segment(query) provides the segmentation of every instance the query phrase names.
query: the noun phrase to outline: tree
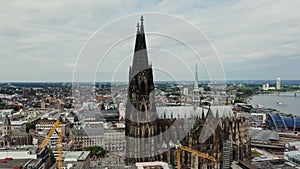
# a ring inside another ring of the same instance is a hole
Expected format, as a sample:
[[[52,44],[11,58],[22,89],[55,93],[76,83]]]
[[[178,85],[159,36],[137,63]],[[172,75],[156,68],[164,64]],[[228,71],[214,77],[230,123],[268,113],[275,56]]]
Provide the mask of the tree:
[[[72,103],[66,103],[64,106],[64,108],[71,109],[73,107]]]
[[[29,132],[30,128],[31,129],[35,130],[35,124],[30,122],[27,122],[26,125],[26,132]]]
[[[244,103],[244,101],[240,99],[236,99],[235,98],[234,103]]]
[[[50,148],[48,149],[49,151],[50,156],[51,164],[54,164],[56,162],[56,158],[55,157],[52,149]]]
[[[104,156],[106,153],[106,151],[103,147],[99,146],[92,146],[90,147],[86,147],[85,150],[90,151],[91,151],[92,156],[93,155],[97,155]]]
[[[208,86],[204,86],[204,91],[211,91],[211,88]]]

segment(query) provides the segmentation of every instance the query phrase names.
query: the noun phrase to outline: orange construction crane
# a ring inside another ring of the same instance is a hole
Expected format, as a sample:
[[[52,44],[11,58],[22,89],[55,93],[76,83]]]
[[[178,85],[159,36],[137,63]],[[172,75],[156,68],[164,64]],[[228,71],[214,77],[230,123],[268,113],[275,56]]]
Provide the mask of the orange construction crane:
[[[57,128],[61,129],[58,132],[57,130],[58,134],[58,169],[62,169],[62,161],[63,163],[62,158],[62,133],[61,118],[59,118],[54,124],[52,128],[51,129],[48,134],[43,141],[40,146],[40,149],[44,148],[47,144],[47,143],[52,135],[56,129]]]
[[[176,146],[177,150],[177,169],[181,169],[181,161],[180,163],[181,155],[181,150],[183,150],[189,152],[198,156],[201,157],[205,158],[214,162],[216,162],[216,159],[215,158],[208,155],[209,154],[202,153],[193,149],[189,147],[184,146],[180,144]]]

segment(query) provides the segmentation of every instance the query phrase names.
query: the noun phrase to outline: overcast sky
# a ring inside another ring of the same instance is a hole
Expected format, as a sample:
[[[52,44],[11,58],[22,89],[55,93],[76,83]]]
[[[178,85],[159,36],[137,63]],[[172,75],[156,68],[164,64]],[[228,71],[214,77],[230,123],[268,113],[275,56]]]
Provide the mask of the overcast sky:
[[[147,45],[149,49],[149,56],[155,71],[154,76],[155,80],[188,80],[192,80],[196,63],[199,69],[199,79],[220,78],[241,80],[262,79],[274,79],[279,76],[283,79],[300,79],[300,0],[204,0],[188,0],[175,2],[170,0],[150,1],[132,1],[110,0],[93,1],[55,0],[48,1],[34,0],[2,0],[0,7],[0,77],[2,82],[9,81],[72,81],[74,71],[81,71],[80,75],[88,78],[78,78],[84,81],[109,81],[117,77],[118,81],[128,80],[128,68],[132,61],[132,53],[134,42],[134,35],[140,14],[144,14],[147,37]],[[112,48],[103,61],[101,61],[102,57],[112,44],[120,42]],[[193,51],[197,52],[202,59],[198,60],[192,57]],[[73,67],[82,65],[80,70]],[[92,71],[84,71],[89,67]],[[113,37],[114,42],[107,37]],[[87,63],[84,59],[88,59]]]

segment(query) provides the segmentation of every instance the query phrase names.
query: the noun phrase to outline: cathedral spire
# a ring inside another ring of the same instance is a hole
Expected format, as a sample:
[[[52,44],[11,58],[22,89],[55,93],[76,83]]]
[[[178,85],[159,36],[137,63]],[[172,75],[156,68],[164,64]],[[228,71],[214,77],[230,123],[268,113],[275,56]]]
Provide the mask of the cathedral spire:
[[[137,26],[137,33],[141,32],[140,31],[140,26],[138,21],[136,28]]]
[[[126,116],[125,123],[126,147],[126,155],[130,155],[126,157],[126,163],[131,165],[137,162],[142,162],[152,161],[156,160],[155,154],[157,147],[157,140],[154,138],[157,134],[157,125],[156,121],[158,114],[156,113],[154,85],[153,78],[153,72],[148,60],[144,28],[144,20],[142,15],[139,23],[137,27],[138,28],[136,36],[135,46],[134,50],[133,63],[131,68],[129,68],[129,74],[128,97],[125,116]],[[145,157],[145,152],[147,153]]]
[[[138,23],[137,27],[137,31],[135,44],[133,61],[132,70],[133,76],[139,72],[148,68],[149,68],[148,58],[147,51],[145,35],[144,30],[144,20],[143,16],[141,16],[140,23]]]
[[[144,33],[144,27],[143,23],[144,19],[143,20],[143,15],[141,15],[141,20],[140,18],[141,24],[140,32],[143,33]]]
[[[193,107],[195,111],[200,104],[200,97],[199,92],[198,79],[197,66],[196,64],[195,73],[195,79],[193,93]]]

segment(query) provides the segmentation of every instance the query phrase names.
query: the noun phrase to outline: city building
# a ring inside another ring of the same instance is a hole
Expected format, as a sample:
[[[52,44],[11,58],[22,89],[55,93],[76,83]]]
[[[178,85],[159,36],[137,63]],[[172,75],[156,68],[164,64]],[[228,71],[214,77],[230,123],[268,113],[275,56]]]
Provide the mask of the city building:
[[[276,90],[280,90],[281,88],[281,81],[280,77],[277,77],[276,80]]]
[[[250,113],[249,119],[248,122],[249,127],[264,128],[265,128],[266,122],[265,124],[266,120],[266,116],[268,116],[264,113]]]
[[[45,118],[40,120],[39,120],[36,125],[36,131],[42,131],[46,130],[47,131],[51,130],[53,126],[56,121],[56,120],[52,119],[54,120],[47,119],[49,118]],[[63,136],[68,135],[71,123],[67,120],[65,120],[61,122],[61,127],[62,125],[61,130],[63,131],[60,131],[60,128],[57,128],[58,132],[62,132],[62,134]]]
[[[25,88],[23,90],[23,97],[25,98],[29,98],[29,89]]]
[[[84,144],[84,142],[88,142],[88,138],[87,135],[83,129],[81,128],[78,129],[73,127],[73,128],[70,129],[70,138],[72,142],[72,143],[74,146],[74,150],[76,151],[80,151],[84,150],[83,142]],[[100,144],[99,146],[101,146]]]
[[[108,129],[104,130],[104,149],[111,152],[115,152],[124,151],[125,149],[125,132],[124,128],[122,129]]]
[[[271,90],[275,90],[276,88],[275,87],[271,87],[267,82],[266,84],[262,85],[262,90],[266,91]]]
[[[70,120],[70,123],[74,123],[79,121],[78,116],[76,115],[77,114],[72,111],[68,113],[66,117],[66,120],[67,118],[69,122]]]
[[[124,151],[125,149],[125,133],[124,128],[102,128],[104,127],[91,128],[88,126],[84,127],[81,127],[77,129],[76,128],[72,128],[70,134],[70,138],[72,142],[74,145],[74,150],[84,150],[84,148],[94,146],[100,146],[104,148],[106,150],[112,152]]]
[[[125,109],[126,109],[123,103],[120,103],[119,106],[119,121],[121,121],[125,120]]]
[[[15,127],[13,131],[12,126],[10,119],[6,114],[2,123],[2,131],[0,139],[0,146],[2,147],[6,146],[19,145],[31,145],[32,143],[32,136],[28,133],[24,132],[20,130],[15,130]],[[16,125],[18,129],[20,126],[20,129],[24,130],[24,126],[23,128],[22,125]],[[26,131],[26,128],[25,129]]]
[[[230,106],[226,107],[218,106],[198,107],[199,100],[199,95],[197,71],[195,77],[195,83],[193,93],[193,105],[184,107],[170,107],[156,108],[154,96],[151,92],[154,88],[152,67],[148,61],[146,42],[144,28],[143,17],[141,17],[141,22],[137,26],[136,42],[134,50],[133,63],[129,70],[128,101],[127,100],[126,111],[125,131],[126,137],[126,164],[133,165],[138,162],[145,162],[162,161],[175,166],[179,160],[183,166],[194,168],[229,168],[232,161],[245,161],[250,159],[250,140],[247,123],[234,117]],[[198,151],[208,154],[216,159],[215,163],[203,158],[197,157],[187,152],[182,152],[180,160],[176,155],[176,146],[178,143]],[[189,129],[192,129],[186,133]]]
[[[0,117],[2,118],[6,116],[4,115],[8,115],[8,117],[12,117],[13,113],[15,112],[14,109],[3,109],[5,110],[0,110]]]
[[[85,134],[87,134],[83,137],[85,137],[83,141],[83,147],[98,146],[100,146],[104,148],[105,143],[104,128],[85,128],[83,129]],[[107,150],[106,147],[105,149]]]
[[[188,89],[186,86],[184,89],[183,87],[183,95],[188,95],[189,90]]]
[[[293,132],[300,131],[300,117],[290,117],[283,115],[282,115],[278,113],[269,113],[267,114],[266,123],[266,127],[269,129],[279,131],[289,132]]]
[[[267,89],[265,84],[262,85],[262,90],[266,91]]]
[[[33,136],[32,143],[32,144],[37,146],[41,145],[43,141],[46,137],[48,133],[48,131],[46,130],[43,131],[35,132]],[[53,134],[50,137],[47,144],[49,146],[52,148],[56,148],[58,144],[58,140],[59,138],[57,130],[55,130]]]
[[[63,168],[70,169],[90,169],[90,151],[72,151],[68,152],[65,152],[63,155],[63,160],[64,158],[63,164]]]
[[[22,132],[26,132],[26,121],[11,121],[11,129],[13,133]],[[2,122],[1,121],[0,126],[2,126]]]
[[[20,147],[6,148],[5,150],[1,150],[0,155],[0,159],[2,159],[0,164],[0,168],[2,169],[15,168],[25,168],[32,169],[45,168],[50,168],[51,164],[48,148],[45,148],[39,151],[38,148],[30,146],[22,146],[24,147]]]
[[[265,145],[272,142],[277,143],[280,139],[278,132],[273,130],[263,130],[260,128],[250,128],[249,131],[251,138],[251,140],[254,146],[259,146],[256,144],[261,144]]]

